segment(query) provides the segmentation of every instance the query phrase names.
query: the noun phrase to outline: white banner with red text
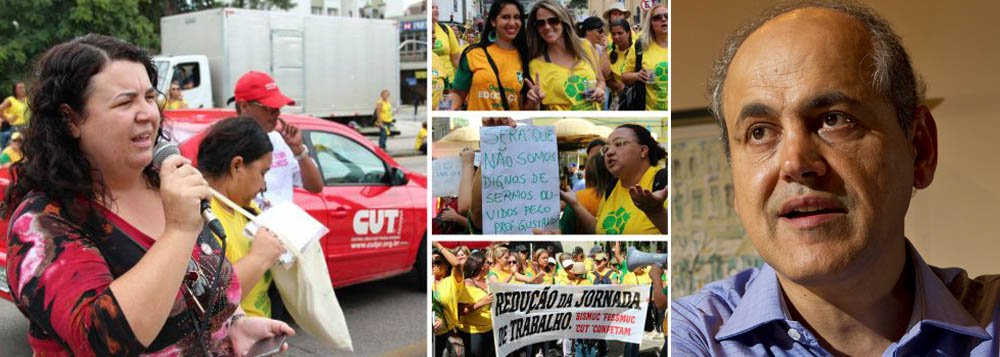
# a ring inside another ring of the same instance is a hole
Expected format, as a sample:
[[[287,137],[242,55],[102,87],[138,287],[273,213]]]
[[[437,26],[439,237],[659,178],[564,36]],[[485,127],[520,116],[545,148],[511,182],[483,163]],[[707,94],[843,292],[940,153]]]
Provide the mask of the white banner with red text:
[[[650,285],[605,285],[583,286],[551,285],[527,285],[492,283],[488,287],[495,296],[491,307],[496,355],[505,356],[522,347],[540,342],[564,339],[589,339],[616,340],[633,343],[641,343],[649,297]]]

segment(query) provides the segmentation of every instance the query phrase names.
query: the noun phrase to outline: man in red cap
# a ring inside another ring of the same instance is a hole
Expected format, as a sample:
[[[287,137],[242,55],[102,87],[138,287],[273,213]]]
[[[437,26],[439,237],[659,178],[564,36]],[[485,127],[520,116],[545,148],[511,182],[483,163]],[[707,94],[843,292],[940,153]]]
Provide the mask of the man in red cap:
[[[309,150],[303,142],[302,133],[298,128],[279,119],[281,107],[295,102],[283,94],[269,74],[257,71],[250,71],[242,76],[236,84],[234,93],[237,115],[253,118],[267,133],[273,146],[272,166],[265,176],[266,188],[264,198],[271,204],[292,200],[293,186],[302,187],[311,192],[318,193],[322,190],[323,182],[319,171],[315,163],[309,156]],[[278,128],[279,120],[282,125]]]

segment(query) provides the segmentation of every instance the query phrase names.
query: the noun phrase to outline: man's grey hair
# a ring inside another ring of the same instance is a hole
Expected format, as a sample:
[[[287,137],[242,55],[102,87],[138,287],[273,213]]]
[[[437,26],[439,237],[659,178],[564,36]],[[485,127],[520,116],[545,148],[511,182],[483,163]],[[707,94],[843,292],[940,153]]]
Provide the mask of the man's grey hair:
[[[924,97],[924,85],[913,70],[909,56],[901,43],[901,39],[891,28],[888,22],[871,8],[857,2],[848,0],[808,0],[802,1],[785,2],[762,12],[759,16],[733,33],[727,40],[722,52],[716,60],[709,81],[710,109],[722,130],[722,137],[727,158],[731,155],[727,129],[722,108],[722,94],[729,67],[737,51],[748,37],[767,22],[778,16],[795,10],[807,8],[824,8],[841,12],[860,21],[870,36],[873,48],[871,55],[873,60],[872,87],[876,92],[891,102],[896,110],[898,121],[905,135],[909,135],[912,117]]]

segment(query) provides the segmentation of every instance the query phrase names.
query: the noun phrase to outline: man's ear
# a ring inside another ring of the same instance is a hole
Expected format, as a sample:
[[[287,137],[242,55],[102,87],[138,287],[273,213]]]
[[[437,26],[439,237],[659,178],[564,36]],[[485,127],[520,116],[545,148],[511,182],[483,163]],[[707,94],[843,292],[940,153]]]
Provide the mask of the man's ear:
[[[67,122],[70,133],[73,138],[79,139],[81,136],[81,132],[79,126],[80,121],[80,117],[68,104],[62,103],[59,107],[63,117]]]
[[[925,106],[919,106],[915,112],[912,122],[912,135],[910,139],[910,143],[913,151],[914,169],[914,179],[913,186],[918,189],[922,189],[928,187],[933,180],[938,158],[938,141],[936,123],[929,109]]]

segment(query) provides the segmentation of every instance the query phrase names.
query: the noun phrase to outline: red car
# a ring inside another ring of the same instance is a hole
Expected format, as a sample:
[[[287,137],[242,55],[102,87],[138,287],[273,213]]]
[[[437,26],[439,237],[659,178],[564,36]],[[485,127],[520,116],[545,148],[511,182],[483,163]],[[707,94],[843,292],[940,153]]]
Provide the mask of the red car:
[[[425,175],[407,171],[384,152],[350,127],[316,118],[291,114],[281,114],[283,120],[302,129],[304,141],[309,147],[310,155],[316,162],[325,183],[322,193],[315,194],[296,187],[293,201],[331,230],[321,240],[333,286],[339,287],[386,278],[417,270],[417,277],[426,276],[427,198],[427,180]],[[182,155],[194,159],[204,132],[213,123],[221,119],[237,116],[233,110],[221,109],[198,109],[167,111],[164,130],[171,132],[175,140],[181,142]],[[6,268],[6,244],[7,222],[0,220],[0,264]],[[0,269],[0,296],[10,300],[5,269]],[[0,192],[4,192],[9,184],[9,172],[5,169],[0,171]]]

